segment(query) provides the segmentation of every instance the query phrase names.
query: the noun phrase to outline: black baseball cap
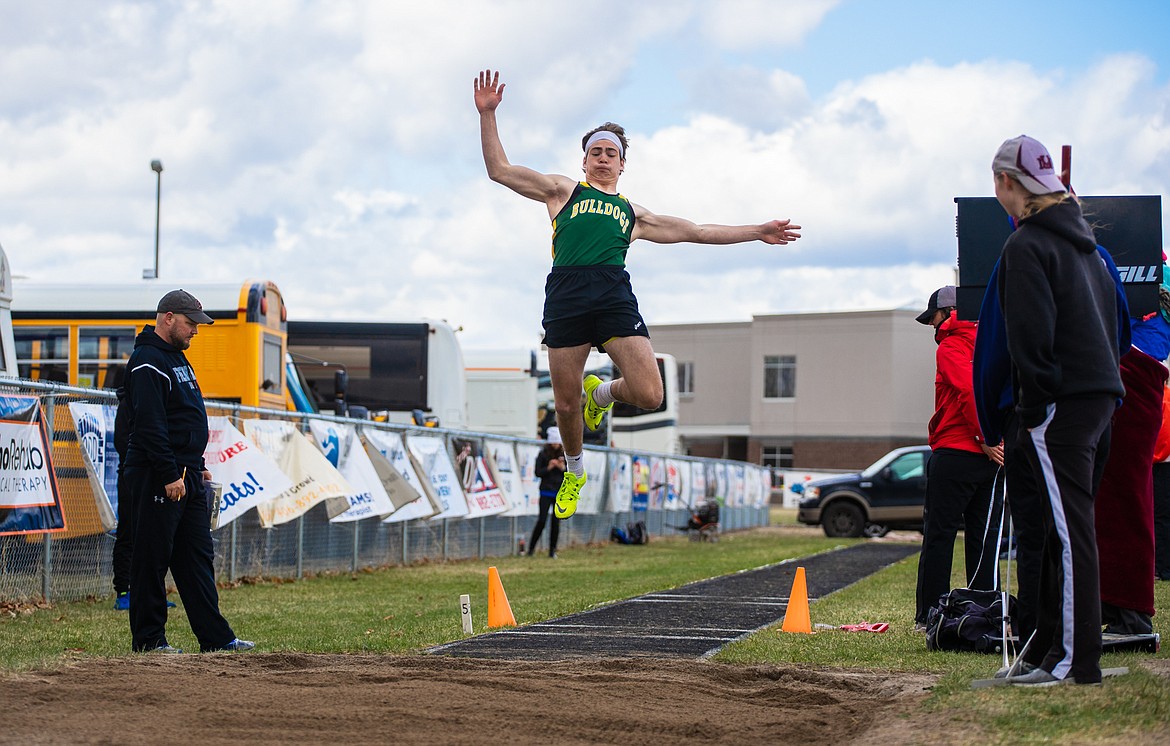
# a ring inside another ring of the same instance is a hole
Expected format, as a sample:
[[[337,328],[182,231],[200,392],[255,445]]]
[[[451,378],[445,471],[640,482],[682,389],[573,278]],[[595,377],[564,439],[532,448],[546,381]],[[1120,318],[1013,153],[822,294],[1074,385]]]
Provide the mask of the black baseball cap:
[[[202,324],[214,324],[213,319],[204,312],[201,303],[190,293],[180,288],[169,292],[160,299],[157,309],[157,313],[173,312],[185,315],[194,322]]]
[[[952,308],[956,306],[956,287],[948,285],[938,289],[931,296],[926,310],[915,318],[918,322],[925,325],[930,325],[933,317],[940,308]]]

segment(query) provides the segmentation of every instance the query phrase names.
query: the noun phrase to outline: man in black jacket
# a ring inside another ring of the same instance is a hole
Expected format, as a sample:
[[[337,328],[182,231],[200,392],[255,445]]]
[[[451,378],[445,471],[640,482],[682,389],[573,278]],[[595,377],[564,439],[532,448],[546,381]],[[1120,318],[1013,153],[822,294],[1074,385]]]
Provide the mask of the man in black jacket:
[[[202,395],[183,350],[188,349],[200,323],[213,323],[196,298],[183,290],[170,291],[159,301],[155,326],[146,325],[138,336],[127,366],[126,401],[130,407],[130,437],[123,474],[134,511],[129,613],[134,651],[182,652],[167,643],[165,577],[170,570],[202,652],[251,650],[255,643],[238,639],[219,611],[215,582],[206,483],[210,478],[202,458],[210,435]]]

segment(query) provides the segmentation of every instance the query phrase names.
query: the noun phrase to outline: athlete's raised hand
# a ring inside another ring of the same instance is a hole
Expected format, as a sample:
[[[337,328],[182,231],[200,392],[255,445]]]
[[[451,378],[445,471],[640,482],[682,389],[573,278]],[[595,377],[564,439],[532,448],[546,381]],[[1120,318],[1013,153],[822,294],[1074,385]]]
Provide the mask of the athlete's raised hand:
[[[482,113],[495,110],[501,102],[505,84],[498,83],[499,75],[497,70],[494,74],[490,69],[482,71],[474,82],[474,99],[478,111]]]
[[[763,234],[759,240],[771,244],[778,244],[783,245],[794,241],[801,237],[799,231],[801,226],[792,224],[790,220],[774,220],[762,225]]]

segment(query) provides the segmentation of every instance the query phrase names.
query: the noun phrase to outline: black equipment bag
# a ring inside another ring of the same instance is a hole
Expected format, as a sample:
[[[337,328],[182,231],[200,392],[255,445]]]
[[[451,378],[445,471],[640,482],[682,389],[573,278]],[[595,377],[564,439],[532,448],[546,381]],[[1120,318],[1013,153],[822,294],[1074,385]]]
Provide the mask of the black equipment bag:
[[[957,588],[940,597],[939,603],[927,612],[927,646],[929,650],[958,651],[969,651],[983,653],[1002,653],[1004,615],[1002,607],[1002,593],[998,591]],[[1007,619],[1014,629],[1016,597],[1008,595]]]

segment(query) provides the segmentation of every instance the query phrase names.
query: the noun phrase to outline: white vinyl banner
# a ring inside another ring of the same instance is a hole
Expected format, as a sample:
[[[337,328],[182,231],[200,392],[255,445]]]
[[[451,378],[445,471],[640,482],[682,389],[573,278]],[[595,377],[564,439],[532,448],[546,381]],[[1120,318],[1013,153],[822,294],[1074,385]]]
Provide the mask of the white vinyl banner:
[[[649,510],[663,510],[667,487],[666,478],[666,468],[665,459],[655,456],[649,458],[650,466],[650,475]]]
[[[490,465],[494,466],[495,472],[498,477],[498,484],[508,504],[507,515],[519,515],[526,502],[526,498],[518,469],[518,461],[514,442],[489,439],[485,439],[484,443],[486,455]]]
[[[522,443],[516,443],[515,448],[517,459],[517,470],[519,478],[519,482],[523,495],[522,504],[508,513],[508,515],[536,515],[539,511],[539,484],[540,480],[535,473],[535,460],[541,449],[538,445]]]
[[[429,478],[433,493],[441,509],[434,519],[461,517],[468,515],[469,509],[452,462],[443,439],[438,437],[418,435],[407,435],[406,444],[409,451],[417,460],[421,467],[422,477]]]
[[[501,514],[509,509],[510,505],[498,483],[498,477],[485,455],[481,441],[477,439],[452,438],[452,444],[456,454],[455,465],[461,477],[461,483],[468,508],[467,519]]]
[[[726,505],[730,505],[729,498],[729,480],[726,465],[718,462],[715,466],[715,482],[716,486],[715,495],[720,501]]]
[[[213,480],[222,484],[222,490],[216,527],[222,527],[252,509],[291,488],[292,482],[270,457],[232,425],[228,417],[214,416],[208,418],[209,439],[204,458]]]
[[[401,491],[394,489],[389,490],[392,498],[396,500],[408,498],[412,492],[417,496],[408,502],[400,504],[396,502],[398,509],[383,521],[389,523],[428,518],[439,512],[428,496],[429,491],[416,471],[408,454],[402,435],[396,432],[373,428],[365,428],[364,434],[368,442],[401,476],[406,488]]]
[[[305,435],[289,422],[251,419],[244,421],[245,432],[260,449],[272,458],[294,484],[271,500],[258,505],[258,511],[263,527],[279,525],[295,519],[319,503],[326,502],[329,519],[341,514],[350,507],[347,496],[355,491]]]
[[[587,480],[581,491],[577,509],[577,513],[588,514],[596,514],[602,512],[605,493],[607,470],[607,459],[606,452],[587,449],[583,451],[583,461],[587,476]]]
[[[80,403],[69,403],[69,409],[81,449],[81,453],[92,490],[98,515],[104,531],[113,531],[117,525],[117,472],[120,460],[114,445],[114,422],[117,405]]]
[[[690,508],[694,508],[705,501],[707,493],[706,472],[704,463],[695,461],[690,463],[690,483],[689,498],[686,504]]]
[[[395,510],[399,509],[408,505],[421,497],[421,493],[409,483],[403,473],[396,469],[387,456],[363,435],[361,439],[362,446],[370,460],[376,476]]]
[[[310,420],[310,429],[314,442],[333,466],[340,472],[355,491],[347,496],[349,507],[343,514],[330,519],[334,522],[347,522],[375,516],[384,518],[394,512],[395,508],[381,482],[354,426],[319,420]]]
[[[45,454],[50,451],[38,423],[3,420],[0,424],[0,508],[29,508],[55,505],[57,501],[51,464]]]
[[[690,468],[687,462],[675,459],[666,459],[666,469],[668,492],[664,507],[668,510],[678,510],[687,508],[690,504],[690,492],[689,487]]]
[[[741,507],[747,505],[746,496],[746,490],[745,467],[740,464],[729,465],[729,470],[731,482],[731,492],[734,497],[733,507]]]
[[[614,453],[609,460],[609,490],[608,511],[616,513],[628,512],[631,508],[633,472],[631,455],[623,453]]]

